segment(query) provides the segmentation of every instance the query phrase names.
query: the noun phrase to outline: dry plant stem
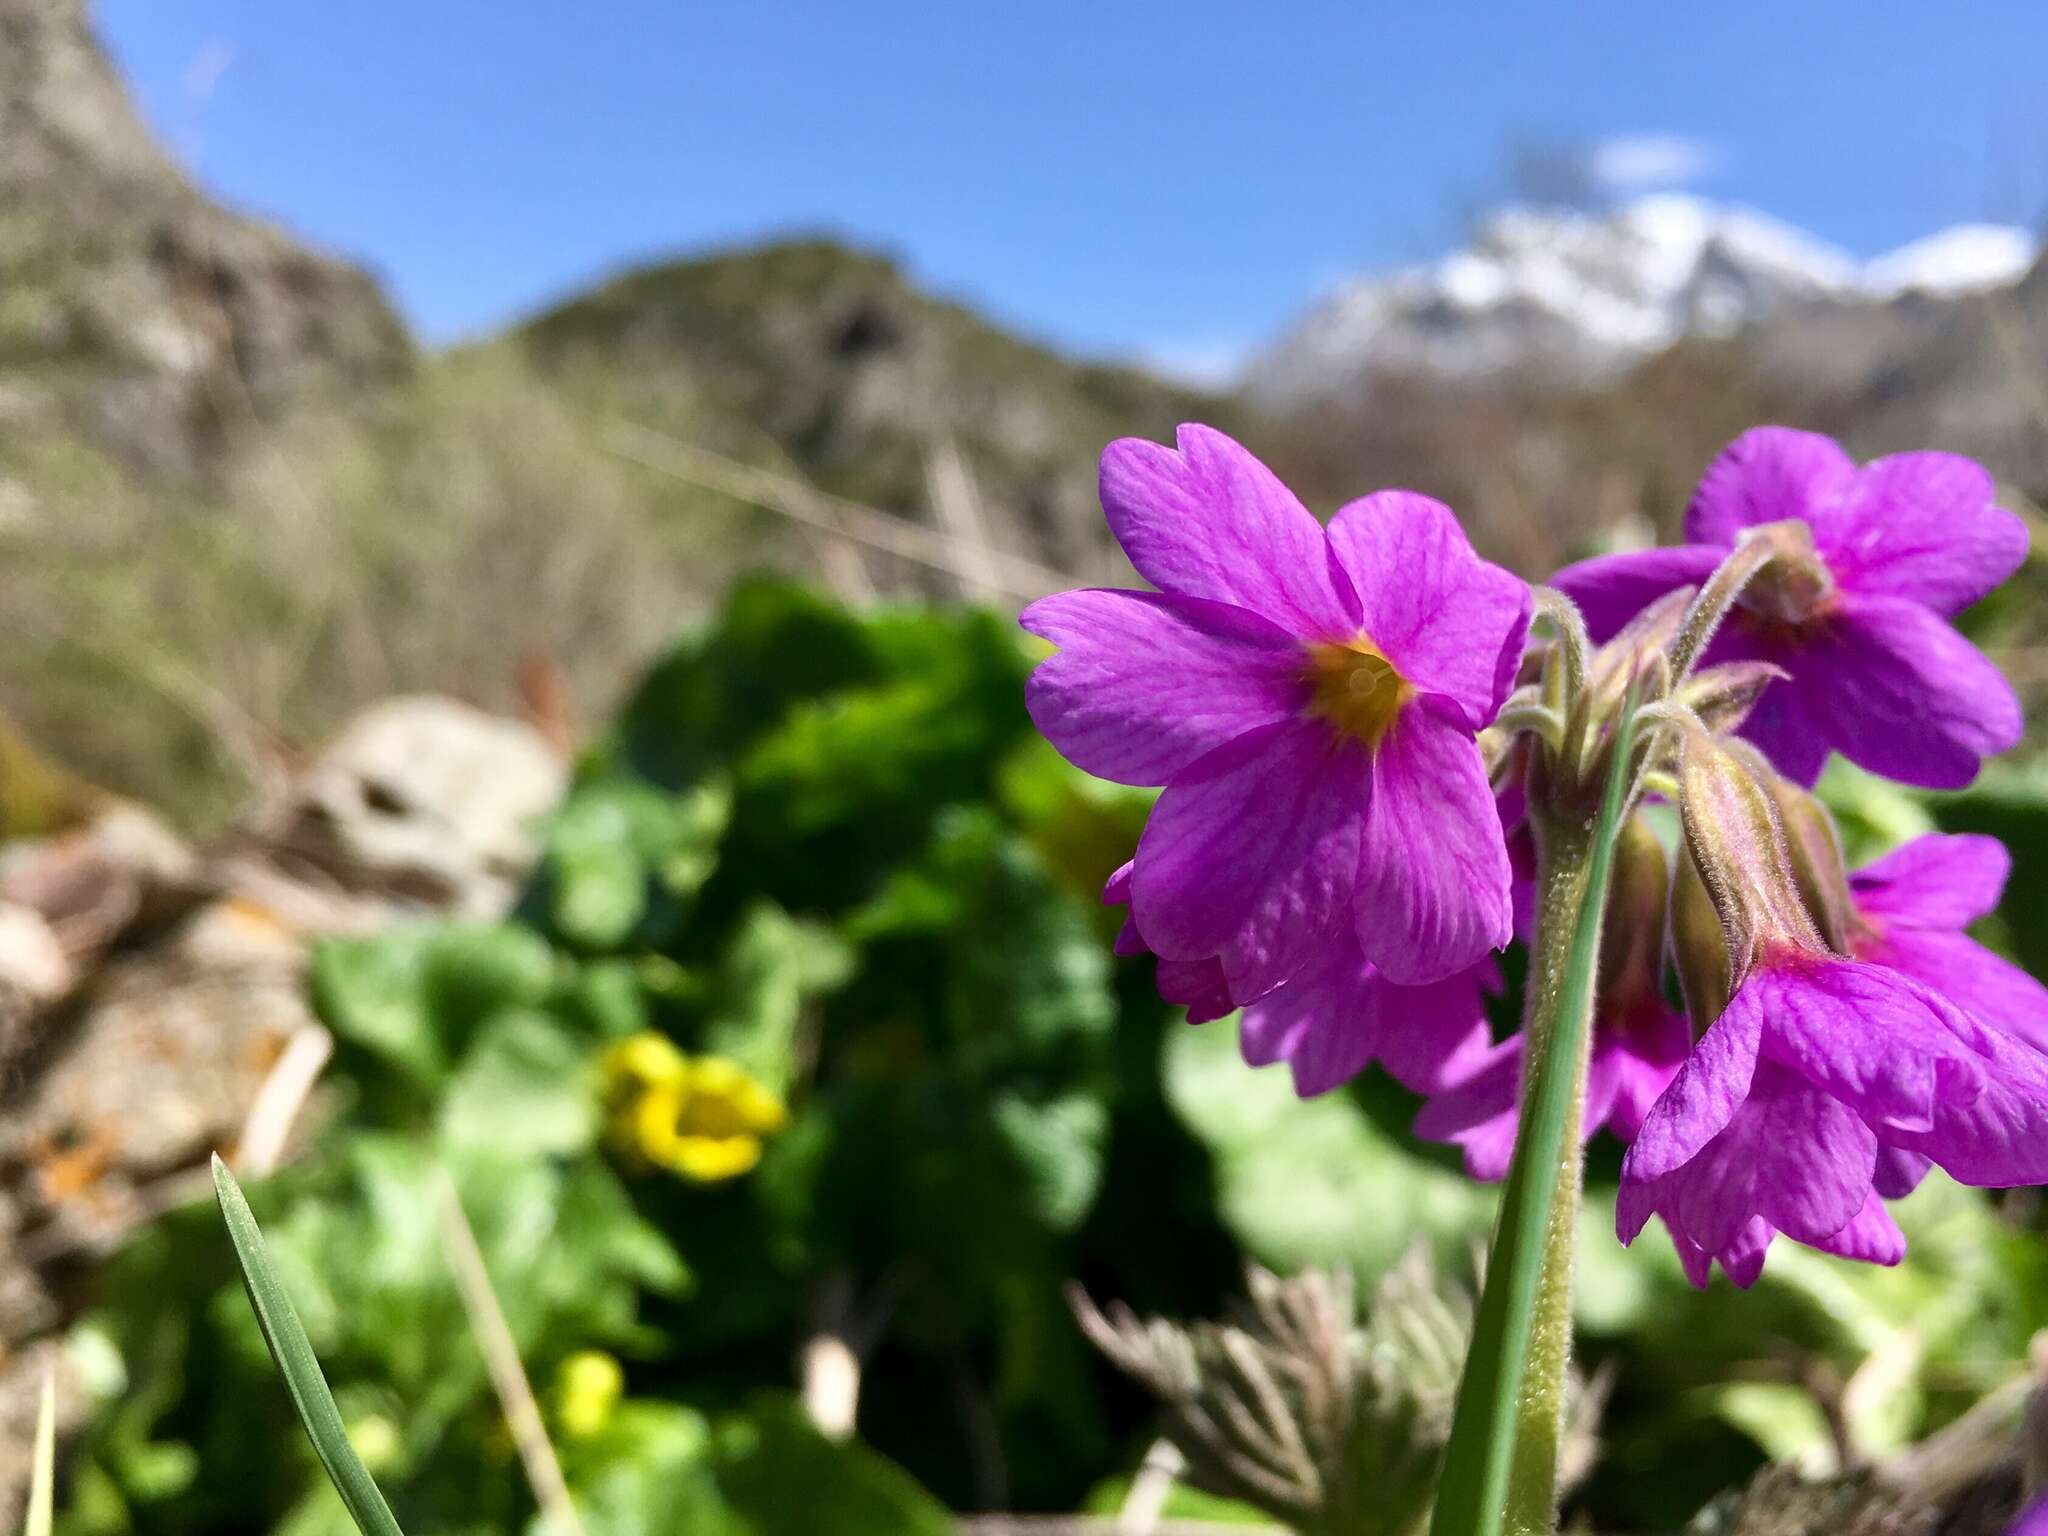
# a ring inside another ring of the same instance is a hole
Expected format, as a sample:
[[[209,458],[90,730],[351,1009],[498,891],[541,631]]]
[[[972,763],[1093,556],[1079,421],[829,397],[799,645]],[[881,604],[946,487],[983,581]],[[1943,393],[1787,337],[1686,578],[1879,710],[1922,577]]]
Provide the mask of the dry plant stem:
[[[511,1333],[452,1179],[443,1170],[438,1177],[438,1201],[444,1252],[527,1477],[545,1519],[556,1536],[584,1536],[584,1532]]]
[[[1525,1029],[1530,1044],[1522,1102],[1532,1102],[1539,1077],[1554,1070],[1574,1073],[1561,1149],[1558,1184],[1545,1233],[1540,1283],[1516,1416],[1515,1452],[1503,1525],[1504,1536],[1546,1536],[1553,1530],[1572,1333],[1572,1286],[1583,1157],[1581,1129],[1594,997],[1589,989],[1582,1003],[1587,1015],[1568,1030],[1560,1010],[1570,1003],[1567,981],[1575,933],[1583,921],[1599,923],[1599,912],[1584,912],[1591,871],[1595,821],[1536,814],[1541,905],[1536,946],[1531,956]],[[1560,1033],[1581,1042],[1573,1060],[1558,1060],[1551,1046]]]

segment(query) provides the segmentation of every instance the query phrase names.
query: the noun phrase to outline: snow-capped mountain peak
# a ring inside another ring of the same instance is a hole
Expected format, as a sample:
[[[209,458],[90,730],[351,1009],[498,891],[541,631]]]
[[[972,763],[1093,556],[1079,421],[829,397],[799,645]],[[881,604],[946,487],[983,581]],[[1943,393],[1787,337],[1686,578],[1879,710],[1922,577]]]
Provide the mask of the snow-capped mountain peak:
[[[1296,402],[1337,393],[1375,370],[1469,379],[1511,370],[1584,381],[1609,375],[1687,336],[1732,334],[1779,307],[1820,300],[1885,301],[1907,292],[1947,295],[2013,282],[2034,260],[2036,245],[2024,231],[1997,226],[1961,226],[1867,264],[1763,213],[1680,194],[1661,194],[1600,214],[1522,207],[1505,208],[1482,225],[1470,246],[1431,263],[1340,284],[1248,371],[1248,386],[1271,402]]]

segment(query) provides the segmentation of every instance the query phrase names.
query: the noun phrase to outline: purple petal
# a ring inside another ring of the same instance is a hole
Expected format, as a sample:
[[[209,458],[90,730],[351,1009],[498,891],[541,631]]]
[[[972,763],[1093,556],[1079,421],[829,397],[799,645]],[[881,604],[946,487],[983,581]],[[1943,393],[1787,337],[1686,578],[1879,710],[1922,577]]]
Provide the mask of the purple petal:
[[[1787,519],[1811,520],[1818,508],[1850,491],[1856,482],[1857,467],[1834,441],[1818,434],[1779,427],[1760,427],[1741,434],[1709,466],[1687,509],[1684,532],[1690,542],[1731,546],[1744,528]]]
[[[1562,568],[1548,583],[1572,599],[1580,609],[1593,639],[1600,643],[1610,639],[1653,600],[1677,588],[1702,585],[1728,552],[1726,547],[1710,544],[1689,544],[1593,557]]]
[[[1131,898],[1131,890],[1134,871],[1134,861],[1127,860],[1108,876],[1102,891],[1101,900],[1104,905],[1127,905]]]
[[[1413,1129],[1419,1138],[1462,1146],[1469,1175],[1487,1183],[1506,1175],[1518,1129],[1522,1040],[1518,1034],[1493,1046],[1477,1069],[1431,1094],[1417,1115]]]
[[[1149,952],[1133,918],[1127,914],[1113,944],[1113,953],[1120,957],[1132,957]]]
[[[1683,1166],[1728,1125],[1747,1096],[1755,1074],[1764,1015],[1753,982],[1740,988],[1718,1021],[1698,1041],[1668,1087],[1651,1108],[1623,1163],[1623,1189],[1651,1182]]]
[[[1855,945],[1858,958],[1899,971],[1931,988],[1983,1024],[1998,1028],[2039,1050],[2048,1051],[2048,989],[2023,970],[1960,933],[1892,927]]]
[[[1985,1187],[2007,1187],[2048,1183],[2048,1057],[1993,1030],[1968,1031],[1965,1021],[1951,1020],[1952,1029],[1961,1024],[1981,1065],[1968,1082],[1946,1081],[1929,1130],[1885,1133],[1887,1143],[1928,1156],[1959,1182]]]
[[[1432,981],[1466,969],[1512,939],[1511,866],[1495,803],[1478,750],[1468,735],[1422,706],[1403,710],[1373,756],[1373,800],[1366,813],[1355,913],[1360,948],[1390,979],[1407,986]]]
[[[1089,773],[1126,784],[1161,785],[1205,754],[1247,732],[1297,713],[1308,696],[1301,646],[1270,622],[1225,604],[1169,595],[1094,589],[1063,593],[1032,604],[1019,619],[1023,627],[1059,647],[1029,676],[1026,703],[1036,727],[1068,760]]]
[[[1302,639],[1348,639],[1359,627],[1355,600],[1333,571],[1322,527],[1266,466],[1228,436],[1202,425],[1183,425],[1177,432],[1178,451],[1133,437],[1112,442],[1102,455],[1099,492],[1112,531],[1139,574],[1162,591],[1226,602],[1262,615]]]
[[[1254,732],[1212,752],[1174,780],[1160,797],[1139,843],[1133,885],[1133,914],[1149,946],[1166,958],[1185,960],[1219,957],[1234,996],[1251,999],[1271,989],[1313,956],[1329,928],[1343,918],[1357,875],[1362,821],[1372,769],[1365,747],[1339,742],[1320,720],[1295,720]]]
[[[1839,1231],[1824,1238],[1804,1240],[1819,1250],[1846,1258],[1886,1266],[1897,1265],[1906,1256],[1906,1239],[1875,1190],[1867,1198],[1856,1216]]]
[[[1801,692],[1838,751],[1872,772],[1923,788],[1963,788],[1975,778],[1982,759],[2016,745],[2022,730],[2020,708],[2009,684],[1993,665],[1946,622],[1924,606],[1897,598],[1859,597],[1843,600],[1804,660],[1812,669]]]
[[[2010,856],[1998,839],[1980,834],[1927,833],[1853,872],[1849,880],[1858,906],[1863,912],[1917,928],[1961,929],[1996,908],[2011,870]]]
[[[1501,567],[1479,559],[1450,508],[1435,500],[1406,491],[1382,491],[1348,504],[1338,512],[1327,530],[1331,552],[1347,573],[1358,600],[1364,632],[1412,686],[1451,701],[1468,728],[1476,730],[1491,722],[1515,680],[1529,624],[1532,600],[1528,585]]]
[[[1729,1245],[1716,1256],[1732,1283],[1745,1291],[1752,1287],[1761,1274],[1768,1249],[1776,1234],[1774,1229],[1760,1217],[1747,1222]]]
[[[1767,1021],[1763,1053],[1855,1110],[1874,1125],[1924,1131],[1933,1125],[1940,1082],[1962,1062],[1966,1050],[1953,1037],[1948,1011],[1925,988],[1891,970],[1859,962],[1780,953],[1757,967],[1742,988]]]
[[[1693,1159],[1664,1179],[1659,1206],[1671,1224],[1710,1252],[1724,1254],[1750,1220],[1759,1217],[1802,1242],[1823,1239],[1840,1230],[1861,1209],[1871,1188],[1877,1144],[1874,1134],[1842,1104],[1786,1071],[1760,1064],[1750,1096],[1725,1129]]]
[[[1424,987],[1399,987],[1387,981],[1360,955],[1346,925],[1329,935],[1321,956],[1245,1010],[1241,1038],[1245,1059],[1255,1067],[1286,1058],[1291,1064],[1298,1094],[1310,1098],[1352,1079],[1378,1058],[1403,1085],[1422,1092],[1473,1068],[1485,1055],[1489,1040],[1483,992],[1492,967],[1481,967]]]
[[[1926,1156],[1881,1143],[1878,1152],[1873,1181],[1876,1194],[1884,1199],[1900,1199],[1913,1192],[1933,1165]]]
[[[1670,1084],[1693,1047],[1687,1018],[1657,999],[1631,1014],[1624,1026],[1604,1032],[1605,1047],[1596,1039],[1596,1052],[1608,1062],[1614,1085],[1611,1106],[1599,1122],[1625,1143],[1635,1140],[1651,1107]]]
[[[1777,649],[1777,654],[1755,658],[1775,661],[1793,674],[1788,678],[1774,681],[1766,688],[1741,727],[1740,734],[1759,748],[1781,775],[1803,787],[1811,787],[1821,775],[1833,745],[1809,697],[1813,688],[1829,686],[1825,679],[1801,653]],[[1718,641],[1711,654],[1718,661],[1721,649]]]
[[[2044,1495],[2026,1508],[2006,1536],[2048,1536],[2048,1495]]]
[[[1225,1016],[1235,1010],[1220,961],[1210,958],[1192,961],[1161,961],[1157,964],[1155,983],[1163,1001],[1186,1008],[1189,1024],[1202,1024]]]
[[[2030,543],[2026,528],[2020,518],[1994,505],[1995,486],[1990,475],[1972,460],[1948,453],[1916,452],[1881,458],[1865,467],[1845,496],[1811,518],[1817,547],[1839,585],[1846,591],[1914,600],[1950,618],[2009,577],[2024,560]]]

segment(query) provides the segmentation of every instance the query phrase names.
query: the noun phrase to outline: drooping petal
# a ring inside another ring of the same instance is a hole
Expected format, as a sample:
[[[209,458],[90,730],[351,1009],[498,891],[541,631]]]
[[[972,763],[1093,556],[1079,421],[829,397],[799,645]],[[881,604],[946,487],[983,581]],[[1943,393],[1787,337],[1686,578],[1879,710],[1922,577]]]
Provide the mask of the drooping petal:
[[[1114,871],[1105,882],[1100,900],[1106,905],[1128,905],[1131,898],[1131,889],[1134,872],[1134,860],[1127,860]]]
[[[1856,1216],[1839,1231],[1826,1237],[1806,1240],[1816,1249],[1842,1257],[1885,1266],[1897,1265],[1905,1257],[1906,1239],[1880,1198],[1881,1191],[1873,1190]]]
[[[1731,547],[1744,528],[1787,519],[1812,519],[1816,509],[1847,493],[1855,485],[1857,466],[1833,440],[1819,434],[1779,427],[1758,427],[1739,436],[1709,465],[1687,509],[1684,532],[1689,541]]]
[[[1189,1024],[1207,1023],[1227,1015],[1236,1009],[1220,961],[1211,957],[1192,961],[1158,961],[1155,984],[1163,1001],[1186,1008]]]
[[[1661,1005],[1633,1013],[1623,1028],[1614,1032],[1613,1042],[1606,1053],[1613,1078],[1613,1098],[1603,1123],[1623,1142],[1635,1140],[1650,1109],[1671,1082],[1693,1047],[1689,1026],[1683,1014]]]
[[[1264,464],[1228,436],[1202,425],[1184,425],[1177,430],[1177,450],[1135,437],[1111,442],[1100,460],[1100,493],[1110,528],[1138,573],[1162,591],[1227,602],[1261,615],[1301,639],[1338,640],[1357,632],[1356,601],[1332,566],[1322,526]]]
[[[1845,494],[1810,517],[1817,548],[1840,587],[1857,594],[1891,596],[1921,603],[1950,618],[2009,577],[2025,558],[2030,540],[2022,520],[1994,504],[1995,487],[1991,475],[1972,460],[1946,452],[1912,452],[1881,458],[1864,467]]]
[[[1952,1017],[1951,1028],[1968,1037],[1980,1066],[1973,1075],[1951,1070],[1927,1130],[1884,1133],[1886,1142],[1929,1157],[1959,1182],[1984,1187],[2008,1187],[2048,1183],[2048,1057],[1991,1029],[1973,1030]]]
[[[1876,1194],[1885,1199],[1900,1199],[1914,1191],[1932,1166],[1931,1160],[1922,1154],[1910,1152],[1881,1142],[1878,1153],[1873,1180]]]
[[[1808,648],[1805,660],[1814,670],[1803,694],[1838,751],[1871,772],[1921,787],[1954,790],[1974,781],[1982,758],[2006,750],[2018,742],[2023,726],[2018,702],[2005,678],[1974,646],[1925,606],[1898,598],[1860,596],[1843,601]]]
[[[1468,968],[1491,950],[1505,947],[1512,937],[1511,867],[1495,803],[1477,747],[1461,729],[1419,704],[1403,710],[1374,753],[1372,802],[1366,813],[1355,910],[1359,948],[1391,980],[1407,986],[1433,981]]]
[[[1247,1062],[1256,1067],[1287,1059],[1299,1094],[1309,1098],[1347,1082],[1378,1058],[1396,1080],[1417,1091],[1426,1091],[1472,1068],[1485,1055],[1489,1040],[1483,993],[1493,969],[1488,965],[1421,987],[1399,987],[1387,981],[1358,951],[1346,926],[1332,930],[1319,956],[1277,988],[1245,1008],[1240,1044]]]
[[[1747,1096],[1756,1070],[1764,1015],[1752,981],[1738,990],[1721,1016],[1694,1047],[1668,1087],[1651,1108],[1623,1163],[1623,1189],[1657,1180],[1685,1164],[1728,1125]]]
[[[1667,1187],[1659,1205],[1669,1222],[1716,1255],[1731,1247],[1744,1227],[1757,1216],[1802,1242],[1823,1239],[1840,1230],[1860,1210],[1871,1187],[1877,1143],[1874,1134],[1848,1108],[1790,1074],[1767,1063],[1759,1065],[1750,1096],[1726,1128],[1692,1159],[1661,1182]]]
[[[1949,1012],[1935,995],[1895,971],[1857,961],[1782,954],[1757,967],[1743,987],[1767,1020],[1763,1052],[1875,1124],[1923,1131],[1933,1125],[1944,1062],[1958,1062],[1965,1050],[1953,1037]]]
[[[1430,1095],[1418,1113],[1413,1129],[1423,1139],[1461,1146],[1468,1175],[1486,1183],[1506,1176],[1518,1130],[1522,1040],[1518,1034],[1493,1046],[1477,1069]]]
[[[1770,1224],[1759,1217],[1747,1223],[1726,1248],[1716,1255],[1730,1281],[1740,1289],[1746,1290],[1752,1287],[1761,1274],[1768,1249],[1776,1234]]]
[[[1850,882],[1859,909],[1892,922],[1923,928],[1960,929],[1996,908],[2011,870],[2011,857],[1998,839],[1984,835],[1926,833],[1851,873]]]
[[[2039,1050],[2048,1051],[2048,989],[2025,971],[1959,932],[1912,929],[1897,925],[1855,946],[1858,958],[1899,971],[1938,992],[1981,1023],[2000,1029]]]
[[[1527,585],[1504,568],[1479,559],[1449,506],[1407,491],[1381,491],[1344,506],[1328,527],[1330,549],[1347,574],[1358,601],[1364,631],[1410,685],[1453,702],[1468,728],[1476,730],[1490,723],[1513,684],[1522,656],[1533,601]]]
[[[1370,791],[1370,761],[1365,747],[1338,741],[1319,720],[1299,719],[1253,732],[1212,752],[1175,779],[1161,795],[1141,838],[1135,861],[1132,911],[1148,945],[1169,960],[1220,959],[1233,997],[1255,998],[1285,979],[1315,954],[1328,929],[1343,920],[1356,879],[1363,814]]]
[[[1726,546],[1711,544],[1689,544],[1593,557],[1564,567],[1548,583],[1578,604],[1594,642],[1608,641],[1653,600],[1677,588],[1702,585],[1728,553]]]
[[[1034,670],[1026,685],[1026,705],[1038,730],[1073,764],[1100,777],[1135,785],[1162,785],[1198,758],[1242,734],[1297,713],[1308,696],[1301,645],[1265,619],[1222,603],[1163,594],[1094,589],[1066,592],[1035,602],[1019,618],[1023,627],[1059,647]]]

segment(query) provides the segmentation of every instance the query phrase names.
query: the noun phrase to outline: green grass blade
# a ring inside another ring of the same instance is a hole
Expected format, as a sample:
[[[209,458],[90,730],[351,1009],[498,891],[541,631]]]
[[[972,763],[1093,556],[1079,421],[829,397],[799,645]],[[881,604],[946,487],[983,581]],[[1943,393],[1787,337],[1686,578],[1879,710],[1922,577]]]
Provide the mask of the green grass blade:
[[[273,1358],[285,1381],[303,1427],[343,1502],[363,1536],[403,1536],[386,1503],[348,1441],[341,1417],[301,1322],[270,1263],[263,1236],[240,1188],[219,1156],[213,1158],[212,1169],[219,1204],[240,1264],[250,1301]]]
[[[50,1536],[54,1518],[54,1475],[56,1418],[55,1365],[54,1360],[45,1367],[33,1453],[32,1474],[24,1536]]]
[[[1584,1054],[1598,959],[1599,919],[1606,901],[1635,733],[1636,692],[1631,684],[1617,729],[1601,812],[1587,856],[1586,879],[1544,1057],[1522,1119],[1445,1456],[1429,1536],[1498,1536],[1503,1527],[1516,1445],[1518,1410],[1546,1255],[1546,1247],[1578,1072],[1559,1068]]]

